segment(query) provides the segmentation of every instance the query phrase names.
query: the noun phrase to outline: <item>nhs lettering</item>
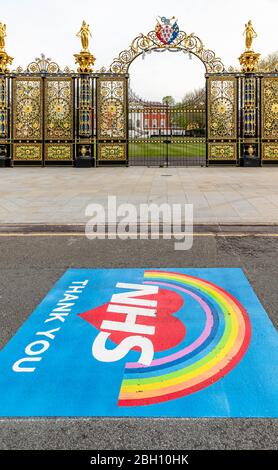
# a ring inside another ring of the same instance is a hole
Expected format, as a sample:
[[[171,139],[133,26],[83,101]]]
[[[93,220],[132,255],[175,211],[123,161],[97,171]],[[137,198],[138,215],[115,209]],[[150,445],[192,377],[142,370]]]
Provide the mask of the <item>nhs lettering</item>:
[[[113,295],[106,311],[108,313],[116,314],[120,318],[116,320],[103,320],[101,324],[101,329],[106,331],[100,332],[93,344],[92,352],[95,358],[104,362],[114,362],[123,358],[132,348],[138,347],[142,350],[139,362],[144,365],[149,365],[153,359],[154,353],[154,348],[151,339],[140,335],[148,335],[153,336],[155,333],[155,326],[148,325],[137,322],[138,317],[155,317],[157,312],[157,300],[152,300],[137,298],[143,296],[154,295],[158,293],[158,286],[148,286],[133,284],[117,283],[116,287],[126,289],[133,289],[131,290]],[[105,343],[110,336],[112,331],[130,333],[135,335],[124,338],[114,350],[109,350],[105,348]],[[121,321],[121,315],[125,315],[124,321]]]
[[[132,350],[141,351],[138,363],[144,366],[149,366],[152,362],[155,353],[176,346],[185,337],[185,328],[178,318],[168,316],[178,311],[183,306],[183,300],[180,295],[172,291],[164,290],[155,285],[122,283],[118,282],[115,287],[122,290],[112,295],[110,302],[81,314],[82,318],[92,324],[100,330],[92,345],[92,353],[95,359],[102,362],[115,362],[122,359]],[[116,344],[115,349],[107,348],[107,339],[109,339]]]

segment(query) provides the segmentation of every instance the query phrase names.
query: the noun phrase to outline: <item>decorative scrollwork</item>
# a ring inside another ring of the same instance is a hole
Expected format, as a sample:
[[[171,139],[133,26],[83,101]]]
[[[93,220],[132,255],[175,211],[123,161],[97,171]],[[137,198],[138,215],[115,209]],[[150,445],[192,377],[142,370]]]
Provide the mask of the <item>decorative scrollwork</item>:
[[[14,130],[14,138],[22,140],[32,139],[36,140],[41,138],[42,134],[42,78],[28,78],[16,77],[13,83],[13,100],[14,118],[13,122]]]
[[[147,35],[141,34],[133,40],[130,48],[121,52],[118,57],[114,59],[110,67],[110,72],[115,73],[127,73],[130,65],[135,58],[147,52],[154,51],[161,52],[159,51],[166,50],[173,52],[182,51],[193,54],[201,60],[205,66],[207,73],[219,73],[224,72],[225,68],[221,60],[213,51],[205,49],[204,45],[200,38],[193,33],[188,35],[183,31],[179,31],[175,39],[169,44],[162,43],[157,36],[156,31],[150,31]]]
[[[43,53],[40,58],[35,58],[35,60],[28,64],[28,65],[25,70],[20,66],[12,72],[17,73],[28,73],[32,74],[39,73],[46,73],[50,74],[63,73],[73,73],[75,72],[68,67],[63,68],[65,69],[61,69],[59,65],[55,62],[53,62],[51,58],[47,58]]]
[[[14,144],[14,160],[19,161],[41,161],[42,159],[42,148],[41,144]]]
[[[6,78],[4,77],[0,79],[0,138],[3,138],[7,136],[8,130],[8,114],[7,110],[8,106],[8,98],[7,87]]]
[[[99,147],[99,161],[122,161],[126,160],[126,148],[125,144],[113,144],[109,143],[111,144],[100,144]]]
[[[46,87],[45,94],[46,98],[45,121],[45,131],[47,138],[63,140],[71,139],[72,135],[72,129],[73,125],[72,120],[73,111],[72,106],[72,79],[50,78],[46,82]]]
[[[263,160],[278,160],[278,144],[276,143],[263,143],[262,148],[262,156]]]
[[[278,139],[278,77],[264,77],[263,80],[263,89],[262,93],[263,105],[263,138],[270,139]]]
[[[232,143],[231,144],[227,143],[221,144],[216,143],[218,144],[209,144],[209,160],[236,160],[236,144]]]
[[[101,139],[122,139],[126,138],[126,127],[125,122],[126,118],[125,109],[126,93],[124,80],[120,79],[102,79],[99,80],[98,87],[98,109],[99,113],[98,122],[98,137]]]
[[[223,139],[227,138],[231,139],[236,138],[236,82],[234,77],[229,78],[227,77],[221,77],[217,78],[209,78],[208,87],[209,104],[208,107],[208,128],[209,138],[214,139]]]
[[[80,79],[79,86],[79,135],[83,137],[91,137],[93,128],[93,116],[92,107],[91,102],[92,104],[93,85],[91,80],[88,76],[84,76]]]
[[[70,144],[46,144],[45,149],[45,160],[48,161],[71,161],[72,159],[72,145]]]

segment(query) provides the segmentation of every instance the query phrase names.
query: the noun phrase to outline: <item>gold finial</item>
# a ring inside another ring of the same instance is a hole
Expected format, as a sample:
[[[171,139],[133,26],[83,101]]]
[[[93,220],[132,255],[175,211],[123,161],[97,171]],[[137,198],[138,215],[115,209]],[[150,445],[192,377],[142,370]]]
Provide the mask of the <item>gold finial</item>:
[[[89,43],[89,36],[92,37],[91,30],[90,32],[89,26],[84,20],[80,29],[76,36],[81,38],[82,50],[82,52],[86,52],[88,51]]]
[[[6,29],[6,24],[4,24],[0,22],[0,73],[5,73],[9,72],[8,65],[8,64],[12,64],[13,58],[8,55],[5,50],[5,45]]]
[[[245,29],[243,35],[245,35],[245,52],[240,56],[239,60],[242,67],[242,71],[246,73],[252,73],[258,71],[258,65],[260,54],[256,53],[252,50],[253,39],[257,37],[257,34],[253,27],[251,19],[245,25]]]
[[[95,58],[89,51],[89,37],[92,37],[91,30],[90,32],[89,26],[84,20],[80,29],[76,36],[81,38],[81,42],[82,48],[81,52],[78,54],[74,54],[75,61],[78,65],[79,63],[78,72],[83,73],[89,73],[93,71],[92,67],[95,62]]]
[[[245,37],[246,52],[251,51],[252,51],[252,47],[253,39],[256,38],[257,38],[257,34],[253,27],[252,22],[250,19],[246,25],[245,23],[245,30],[243,34]]]

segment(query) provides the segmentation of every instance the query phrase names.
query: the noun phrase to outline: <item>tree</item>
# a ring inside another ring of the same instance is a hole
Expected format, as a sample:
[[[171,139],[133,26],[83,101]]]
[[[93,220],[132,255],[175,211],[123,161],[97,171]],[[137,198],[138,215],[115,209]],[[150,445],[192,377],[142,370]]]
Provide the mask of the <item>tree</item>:
[[[170,106],[175,104],[175,101],[173,97],[171,96],[166,96],[162,98],[162,103],[166,105],[169,105]]]
[[[205,129],[205,123],[204,119],[205,113],[200,113],[199,110],[205,110],[206,106],[206,95],[205,88],[200,88],[186,94],[180,103],[176,104],[175,108],[180,111],[173,115],[172,120],[174,125],[187,131],[191,131],[195,129]]]
[[[182,105],[189,109],[190,108],[205,109],[206,101],[206,95],[205,88],[200,88],[190,92],[186,93],[182,100]]]
[[[277,51],[270,54],[266,57],[261,59],[259,62],[259,69],[260,71],[271,72],[277,72],[278,70],[278,51]]]

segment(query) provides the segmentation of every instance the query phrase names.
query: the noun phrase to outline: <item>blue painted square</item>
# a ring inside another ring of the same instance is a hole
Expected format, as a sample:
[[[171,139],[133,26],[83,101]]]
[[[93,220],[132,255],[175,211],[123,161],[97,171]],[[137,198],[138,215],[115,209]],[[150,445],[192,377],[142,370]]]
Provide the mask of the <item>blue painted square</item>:
[[[242,271],[234,268],[182,269],[69,269],[54,286],[42,302],[0,353],[0,416],[117,416],[162,417],[278,417],[277,394],[278,343],[276,331]]]

